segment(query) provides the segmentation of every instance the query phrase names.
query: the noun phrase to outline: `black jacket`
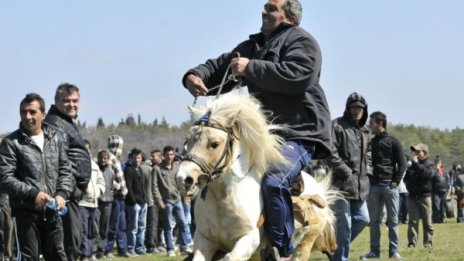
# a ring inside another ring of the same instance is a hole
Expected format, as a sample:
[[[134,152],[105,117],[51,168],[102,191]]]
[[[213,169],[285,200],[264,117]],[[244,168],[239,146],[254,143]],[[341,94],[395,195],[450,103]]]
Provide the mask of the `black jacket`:
[[[47,114],[45,121],[60,131],[66,134],[66,148],[68,157],[71,162],[73,169],[74,182],[81,191],[85,191],[90,180],[91,174],[91,161],[90,156],[85,146],[84,140],[79,131],[70,118],[63,114],[53,105],[52,105]]]
[[[144,184],[149,181],[147,181],[148,177],[146,177],[140,168],[138,169],[131,165],[127,165],[124,171],[124,176],[126,183],[128,192],[125,199],[126,204],[132,206],[136,204],[142,204],[147,203],[146,198],[146,193],[148,193]]]
[[[331,118],[327,101],[323,90],[319,84],[322,60],[320,50],[316,41],[310,34],[300,27],[285,24],[281,24],[266,42],[262,33],[251,35],[249,40],[244,41],[229,53],[222,54],[218,58],[209,60],[195,68],[190,70],[184,75],[183,82],[185,87],[185,78],[190,74],[194,74],[200,77],[209,89],[220,84],[229,64],[235,52],[250,59],[244,79],[250,93],[262,103],[264,109],[272,113],[269,120],[276,124],[284,124],[289,128],[279,134],[286,140],[295,140],[307,145],[315,145],[316,148],[313,159],[324,158],[330,155],[330,134]],[[230,91],[234,84],[232,83],[224,86],[223,92]],[[215,95],[218,89],[210,91],[209,95]]]
[[[432,186],[431,180],[433,176],[434,170],[434,166],[433,162],[429,161],[427,157],[425,159],[416,163],[412,163],[412,165],[407,169],[404,177],[404,181],[406,185],[407,189],[409,193],[409,197],[414,198],[429,196],[431,196]]]
[[[371,180],[373,182],[383,180],[387,180],[396,183],[397,186],[401,181],[403,174],[406,169],[406,161],[404,155],[403,149],[400,142],[396,138],[391,136],[386,132],[376,135],[372,138],[371,143],[372,164],[373,170]]]
[[[35,204],[35,199],[39,192],[44,192],[52,196],[61,195],[64,199],[68,198],[72,190],[72,168],[65,151],[64,137],[58,132],[43,122],[42,127],[45,139],[43,153],[40,149],[24,131],[22,127],[4,138],[0,147],[0,178],[2,190],[9,194],[11,208],[23,208],[36,211]]]
[[[449,177],[447,173],[445,173],[441,174],[435,167],[433,176],[431,180],[432,184],[432,192],[436,193],[437,192],[447,192],[449,188]]]
[[[346,198],[353,199],[366,200],[369,192],[369,180],[367,175],[372,173],[371,157],[369,149],[369,131],[365,126],[368,116],[368,107],[363,97],[354,93],[365,106],[362,118],[357,125],[353,120],[349,112],[349,103],[354,102],[350,99],[353,94],[348,98],[343,116],[336,119],[332,122],[332,137],[333,143],[332,152],[332,156],[326,160],[328,166],[332,172],[332,185],[345,194]]]

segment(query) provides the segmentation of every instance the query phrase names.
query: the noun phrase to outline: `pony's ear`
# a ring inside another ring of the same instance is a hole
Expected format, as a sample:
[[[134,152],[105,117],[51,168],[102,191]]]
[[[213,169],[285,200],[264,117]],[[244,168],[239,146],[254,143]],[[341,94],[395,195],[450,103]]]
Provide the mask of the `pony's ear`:
[[[188,105],[188,109],[190,114],[190,116],[192,116],[197,112],[198,112],[199,109],[194,107],[190,105]]]
[[[237,110],[233,112],[228,115],[227,120],[227,126],[232,126],[236,125],[240,123],[238,119],[239,116],[241,112],[241,110]]]

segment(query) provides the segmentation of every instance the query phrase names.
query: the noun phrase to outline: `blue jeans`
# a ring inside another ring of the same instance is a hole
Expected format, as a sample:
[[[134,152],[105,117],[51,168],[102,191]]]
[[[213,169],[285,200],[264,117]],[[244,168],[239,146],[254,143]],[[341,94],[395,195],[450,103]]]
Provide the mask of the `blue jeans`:
[[[190,228],[192,219],[191,218],[191,204],[189,203],[187,204],[183,204],[184,216],[188,231],[187,236],[187,244],[189,244],[193,243],[192,240],[193,235],[192,234]],[[179,237],[177,238],[181,238],[181,236],[179,232]],[[178,231],[180,232],[180,230]],[[179,242],[180,244],[180,241]]]
[[[179,200],[175,203],[165,203],[164,215],[165,215],[164,229],[164,233],[166,244],[167,251],[174,250],[174,245],[172,236],[173,226],[171,221],[173,217],[174,218],[178,227],[180,239],[180,251],[187,249],[188,240],[189,236],[189,230],[186,223],[184,213],[184,209],[181,200]]]
[[[300,172],[308,163],[311,159],[311,155],[312,151],[308,152],[304,147],[292,141],[290,141],[282,146],[281,151],[282,155],[289,161],[289,164],[275,166],[268,170],[267,176],[265,176],[262,182],[262,189],[264,204],[264,209],[266,217],[264,227],[267,238],[272,246],[276,247],[281,257],[286,257],[291,255],[293,249],[290,243],[291,237],[294,231],[294,224],[293,209],[290,189],[293,182]]]
[[[106,245],[104,251],[105,255],[112,252],[113,247],[115,239],[117,243],[118,253],[122,255],[127,252],[127,241],[126,228],[125,205],[124,199],[116,198],[112,201],[112,205],[109,224]]]
[[[354,200],[346,199],[348,200],[338,199],[332,207],[336,220],[336,226],[337,248],[333,256],[329,260],[336,261],[340,260],[347,261],[348,259],[350,248],[350,243],[359,235],[369,222],[369,215],[366,202],[361,200]]]
[[[397,188],[391,189],[387,186],[385,187],[371,184],[368,199],[368,207],[370,219],[370,252],[380,256],[380,248],[381,226],[383,215],[383,209],[385,205],[387,213],[387,222],[389,242],[389,256],[390,256],[398,252],[399,238],[398,212],[399,198],[399,193]]]
[[[127,208],[127,248],[128,252],[132,254],[136,252],[146,252],[144,243],[146,223],[147,209],[147,202],[142,204],[128,205]]]

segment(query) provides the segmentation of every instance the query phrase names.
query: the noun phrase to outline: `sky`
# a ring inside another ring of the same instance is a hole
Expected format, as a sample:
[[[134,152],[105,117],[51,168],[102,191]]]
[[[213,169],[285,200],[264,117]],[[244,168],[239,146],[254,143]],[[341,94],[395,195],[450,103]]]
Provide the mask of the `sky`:
[[[0,1],[0,107],[2,112],[0,134],[16,130],[19,122],[19,102],[28,92],[37,92],[45,98],[47,109],[52,104],[56,87],[63,82],[75,83],[81,91],[81,107],[78,120],[94,127],[100,117],[108,124],[116,124],[129,114],[140,115],[144,122],[165,118],[170,125],[177,125],[189,119],[187,106],[193,103],[193,98],[181,84],[181,78],[187,70],[232,49],[251,34],[259,32],[264,1],[251,0],[208,0],[194,1],[180,0],[158,1],[85,0],[79,1]],[[300,25],[312,34],[319,43],[323,58],[321,84],[325,91],[333,118],[342,116],[347,96],[355,91],[366,97],[370,112],[381,110],[386,113],[389,122],[445,129],[464,128],[464,15],[464,1],[405,0],[374,1],[370,0],[301,0],[303,5],[303,18]]]

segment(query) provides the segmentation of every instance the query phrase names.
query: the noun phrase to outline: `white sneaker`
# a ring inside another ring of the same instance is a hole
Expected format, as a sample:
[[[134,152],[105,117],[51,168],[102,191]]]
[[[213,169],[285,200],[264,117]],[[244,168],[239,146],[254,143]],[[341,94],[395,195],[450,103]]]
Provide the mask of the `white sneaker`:
[[[175,257],[176,255],[175,251],[174,250],[170,250],[167,252],[167,256],[170,257]]]

